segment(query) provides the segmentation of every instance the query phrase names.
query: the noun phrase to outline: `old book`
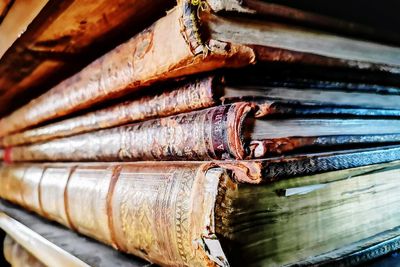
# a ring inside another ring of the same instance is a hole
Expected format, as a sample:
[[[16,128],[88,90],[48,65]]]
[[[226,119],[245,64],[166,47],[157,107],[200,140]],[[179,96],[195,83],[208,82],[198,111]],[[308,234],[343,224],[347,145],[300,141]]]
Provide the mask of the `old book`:
[[[254,114],[255,110],[252,104],[245,102],[238,102],[230,105],[223,105],[202,110],[120,126],[113,128],[27,145],[8,147],[4,150],[2,159],[7,162],[36,161],[132,161],[155,160],[200,160],[223,159],[243,159],[262,158],[293,151],[303,148],[318,147],[328,150],[332,147],[355,147],[368,144],[385,144],[398,143],[400,139],[400,121],[395,119],[326,119],[316,118],[270,119],[256,118]],[[268,107],[257,110],[260,114],[268,112]]]
[[[4,18],[7,14],[9,10],[13,3],[13,1],[11,0],[4,0],[0,1],[0,24],[1,24]]]
[[[240,82],[234,74],[227,73],[223,75],[217,74],[196,79],[192,78],[179,83],[173,87],[169,85],[156,87],[153,93],[145,95],[136,95],[125,101],[112,106],[67,119],[0,138],[0,147],[6,147],[41,142],[49,140],[112,127],[134,122],[146,120],[157,117],[163,117],[213,106],[223,103],[229,103],[246,100],[256,103],[263,112],[256,112],[257,117],[327,116],[400,117],[400,89],[385,86],[323,81],[300,81],[291,83],[285,80],[266,80],[264,75],[241,75],[241,79],[245,79],[246,83]]]
[[[9,216],[3,212],[0,212],[0,228],[5,231],[8,235],[20,245],[34,257],[47,266],[63,266],[86,267],[89,266],[74,256],[61,249],[29,228]],[[7,255],[12,257],[14,256],[23,256],[21,255]],[[15,258],[16,262],[22,258]],[[31,266],[29,265],[20,265],[23,266]],[[23,252],[20,253],[24,254],[28,256]]]
[[[32,255],[19,244],[15,241],[9,236],[7,235],[5,239],[4,240],[3,246],[4,256],[11,266],[16,267],[21,267],[25,266],[34,267],[45,267],[45,265]]]
[[[171,8],[176,4],[174,0],[136,1],[119,0],[110,2],[105,0],[84,2],[75,0],[60,1],[48,0],[15,1],[8,15],[0,26],[0,35],[2,39],[0,46],[0,97],[0,113],[3,117],[10,109],[23,104],[28,100],[73,74],[92,61],[152,23],[165,14],[166,10]]]
[[[0,137],[58,117],[83,109],[112,97],[146,87],[160,81],[224,67],[240,67],[262,61],[296,63],[367,70],[390,73],[396,76],[400,66],[399,49],[395,47],[340,37],[283,24],[268,21],[257,16],[246,18],[234,16],[223,17],[215,14],[214,9],[222,10],[215,4],[227,2],[211,1],[179,1],[177,7],[149,28],[92,63],[77,74],[65,80],[38,98],[14,112],[0,121]],[[230,7],[225,5],[222,9]]]
[[[49,7],[44,8],[48,10],[39,14],[29,29],[28,36],[37,35],[31,40],[26,40],[30,38],[23,37],[25,45],[30,49],[16,50],[16,46],[21,47],[21,42],[12,48],[13,52],[8,54],[8,60],[2,62],[3,66],[12,64],[11,58],[18,58],[19,66],[24,66],[24,74],[15,74],[8,68],[6,74],[4,67],[1,71],[7,79],[7,87],[1,86],[7,92],[7,98],[12,108],[24,103],[19,96],[23,93],[27,93],[31,96],[37,96],[39,92],[43,92],[45,88],[76,70],[83,66],[88,61],[82,59],[88,53],[80,53],[81,57],[75,57],[74,63],[65,58],[70,55],[64,56],[60,50],[65,43],[69,52],[73,46],[78,51],[80,46],[85,47],[85,41],[89,35],[96,35],[99,30],[105,33],[107,29],[90,27],[92,22],[107,20],[109,26],[119,19],[123,25],[127,15],[132,11],[133,5],[138,4],[127,1],[113,2],[113,4],[94,1],[78,5],[76,1],[71,0],[66,4],[57,7],[56,1],[45,1]],[[270,2],[255,0],[257,1],[241,1],[242,9],[251,12],[259,13],[269,18],[298,24],[354,37],[359,37],[379,41],[400,43],[397,34],[381,28],[377,30],[356,24],[311,13]],[[167,7],[172,7],[175,1],[170,0],[155,3],[159,14]],[[66,30],[66,25],[52,24],[43,17],[52,19],[56,18],[59,22],[67,21],[71,31]],[[129,25],[136,25],[138,14],[131,14]],[[85,49],[93,54],[93,50],[108,51],[102,46],[95,46],[90,49]],[[39,20],[46,33],[45,37],[36,29]],[[2,111],[6,111],[3,105],[8,104],[5,97],[0,99]],[[152,3],[148,3],[142,10],[152,10]],[[118,34],[116,39],[114,34],[108,40],[123,39],[119,37],[125,34]],[[32,52],[40,54],[40,59],[31,57]],[[106,39],[100,36],[95,42]],[[75,14],[71,21],[68,14]],[[105,14],[105,19],[99,19],[102,14]],[[118,16],[114,16],[112,12],[118,12]],[[71,38],[70,43],[63,39]],[[110,11],[110,15],[103,11]],[[25,8],[30,11],[34,8]],[[18,26],[22,24],[19,19]],[[236,1],[230,1],[237,5]],[[8,31],[15,33],[20,31]],[[36,66],[41,65],[40,70]],[[148,19],[153,17],[149,14]],[[52,32],[49,36],[47,32]],[[62,40],[59,36],[64,36]],[[2,1],[6,3],[11,1]],[[126,32],[135,32],[131,30]]]
[[[398,222],[400,197],[398,193],[400,166],[398,161],[389,163],[281,180],[272,183],[253,185],[237,179],[237,174],[244,170],[225,163],[190,162],[147,162],[124,164],[109,163],[89,164],[78,164],[8,165],[1,168],[2,187],[0,193],[1,197],[35,211],[45,217],[121,250],[164,266],[188,265],[203,266],[226,266],[230,263],[234,266],[288,265],[323,262],[349,255],[378,243],[397,237],[399,233]],[[231,164],[251,164],[247,162],[236,162]]]
[[[8,202],[0,199],[0,211],[5,213],[4,218],[7,224],[1,222],[0,228],[4,227],[7,232],[18,240],[24,245],[35,253],[39,253],[36,256],[49,266],[87,266],[98,267],[111,266],[140,267],[149,266],[149,263],[137,257],[118,252],[110,247],[69,230],[61,225],[55,224]],[[25,243],[25,240],[31,237],[39,236],[35,240],[41,243],[44,239],[49,245],[46,250],[34,243],[33,247]],[[57,253],[51,257],[52,250],[57,250],[62,252],[62,256],[58,257]],[[21,227],[24,231],[21,233],[16,233]],[[78,260],[72,261],[67,258],[74,258]]]

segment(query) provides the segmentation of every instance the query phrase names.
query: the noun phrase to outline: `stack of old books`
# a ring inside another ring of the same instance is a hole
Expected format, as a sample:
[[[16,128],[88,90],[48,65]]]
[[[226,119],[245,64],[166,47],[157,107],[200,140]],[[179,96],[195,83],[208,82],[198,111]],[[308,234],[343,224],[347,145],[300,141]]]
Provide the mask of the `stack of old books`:
[[[113,266],[128,264],[131,258],[121,263],[121,254],[103,247],[96,250],[79,236],[66,236],[74,231],[97,240],[118,250],[160,265],[171,266],[266,266],[324,264],[359,264],[399,249],[400,243],[400,120],[400,48],[396,47],[396,38],[387,41],[387,36],[371,29],[282,6],[254,0],[196,1],[183,0],[150,26],[34,99],[0,119],[1,173],[0,197],[67,227],[68,231],[29,214],[3,201],[1,205],[0,226],[10,235],[5,242],[5,256],[12,261],[19,259],[54,266]],[[4,103],[30,82],[47,79],[45,75],[60,75],[55,68],[42,67],[41,71],[32,71],[13,91],[1,98]],[[17,79],[2,77],[3,85]],[[19,54],[11,49],[6,59]],[[35,61],[35,68],[44,62],[40,58]],[[160,9],[156,3],[147,9]],[[36,242],[27,242],[24,234]],[[48,233],[60,233],[57,238]]]

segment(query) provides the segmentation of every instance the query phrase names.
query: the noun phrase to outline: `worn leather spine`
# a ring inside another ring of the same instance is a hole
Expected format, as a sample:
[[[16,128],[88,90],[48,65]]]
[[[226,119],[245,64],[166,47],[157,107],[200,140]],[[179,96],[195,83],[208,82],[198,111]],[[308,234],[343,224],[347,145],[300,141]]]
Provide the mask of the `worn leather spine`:
[[[133,254],[163,266],[228,266],[227,262],[221,249],[215,250],[215,237],[213,212],[220,182],[229,178],[224,170],[219,168],[208,169],[201,163],[193,164],[181,163],[169,166],[156,163],[126,165],[106,164],[75,166],[71,164],[45,165],[34,165],[38,168],[42,168],[43,173],[57,173],[57,175],[43,176],[36,186],[41,203],[40,207],[33,207],[34,203],[29,203],[32,210],[39,209],[46,218],[57,221],[83,234],[88,235],[125,252]],[[18,183],[20,189],[24,188],[28,175],[15,180],[14,169],[27,169],[30,165],[20,166],[9,166],[8,174],[2,174],[1,179],[6,183]],[[1,191],[0,196],[23,206],[21,199],[15,198],[15,194],[21,194],[21,189],[18,193],[10,191]],[[61,218],[59,214],[66,214],[67,219]],[[212,247],[208,247],[210,242],[214,243]],[[83,211],[81,203],[85,203]],[[68,177],[66,180],[59,177]]]
[[[195,37],[200,35],[198,26],[199,20],[193,13],[195,9],[189,5],[189,9],[186,8],[186,1],[179,1],[178,6],[147,29],[132,38],[90,64],[78,73],[57,85],[41,96],[33,100],[26,105],[0,120],[0,137],[38,124],[51,119],[57,118],[88,107],[96,103],[149,86],[157,82],[190,74],[203,72],[224,67],[240,67],[255,63],[255,55],[252,49],[246,46],[226,43],[213,40],[207,41]],[[205,47],[206,44],[207,49],[199,49],[204,52],[198,53],[198,47]]]
[[[161,160],[199,160],[222,159],[244,159],[247,155],[246,144],[242,132],[242,124],[246,117],[250,115],[253,109],[253,105],[243,102],[239,102],[231,105],[224,105],[202,110],[142,122],[75,136],[57,139],[43,143],[7,148],[5,161],[116,161]]]
[[[192,80],[176,87],[167,89],[159,92],[128,101],[106,108],[68,119],[57,122],[51,124],[14,134],[8,135],[0,139],[0,145],[4,147],[41,142],[57,138],[70,136],[78,134],[112,127],[129,123],[146,120],[158,117],[164,117],[172,115],[196,110],[213,106],[217,103],[222,81],[221,77],[211,76],[201,79]]]

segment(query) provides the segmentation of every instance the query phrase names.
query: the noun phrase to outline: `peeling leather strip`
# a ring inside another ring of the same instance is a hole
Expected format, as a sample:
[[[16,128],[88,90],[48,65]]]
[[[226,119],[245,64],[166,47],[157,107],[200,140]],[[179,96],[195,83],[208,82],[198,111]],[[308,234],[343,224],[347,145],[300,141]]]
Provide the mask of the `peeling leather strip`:
[[[244,102],[240,103],[234,104],[230,107],[234,111],[227,114],[227,127],[228,131],[227,136],[227,147],[231,155],[236,159],[243,159],[247,158],[248,154],[248,150],[246,148],[243,132],[243,124],[246,118],[252,116],[255,106],[249,103]]]
[[[263,170],[263,166],[262,161],[214,161],[205,165],[204,169],[209,169],[213,167],[219,167],[224,168],[230,173],[230,177],[234,182],[239,183],[258,184],[263,182],[262,172]]]

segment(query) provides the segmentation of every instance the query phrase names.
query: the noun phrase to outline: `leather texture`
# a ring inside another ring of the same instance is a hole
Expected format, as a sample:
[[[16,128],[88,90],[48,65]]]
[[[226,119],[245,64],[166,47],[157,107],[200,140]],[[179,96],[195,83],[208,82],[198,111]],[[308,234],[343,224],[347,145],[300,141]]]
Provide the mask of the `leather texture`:
[[[193,54],[192,48],[187,42],[185,31],[193,32],[189,28],[192,24],[182,25],[181,21],[187,21],[186,16],[191,16],[192,12],[183,12],[182,5],[178,6],[148,28],[93,62],[76,74],[57,85],[39,97],[0,120],[0,137],[38,124],[48,120],[54,119],[86,108],[102,101],[144,88],[154,84],[154,83],[195,73],[199,73],[224,67],[239,67],[255,63],[255,55],[252,49],[246,46],[213,41],[209,43],[207,53]]]
[[[210,76],[205,78],[192,80],[181,85],[170,88],[163,86],[154,94],[139,97],[132,100],[128,101],[82,115],[18,133],[14,134],[8,135],[0,139],[0,145],[6,147],[32,143],[42,142],[57,138],[70,136],[83,133],[130,123],[187,112],[212,106],[216,104],[219,84],[221,83],[221,78]]]
[[[171,165],[156,163],[126,164],[84,164],[77,166],[72,164],[32,165],[6,166],[0,169],[2,182],[0,196],[19,205],[27,206],[49,219],[60,223],[72,229],[110,245],[119,250],[133,254],[164,266],[216,266],[207,247],[206,239],[215,237],[212,214],[217,196],[220,179],[229,179],[221,168],[210,168],[200,163],[176,163]],[[26,187],[32,187],[31,174],[27,171],[34,166],[41,169],[42,177],[36,183],[38,201],[32,202],[24,202],[23,197]]]
[[[202,110],[142,122],[84,134],[53,140],[47,142],[29,145],[6,148],[5,160],[13,162],[30,161],[127,161],[160,160],[199,160],[222,159],[246,159],[245,143],[241,132],[244,119],[253,111],[253,105],[243,102],[239,102],[231,105],[223,105]]]

